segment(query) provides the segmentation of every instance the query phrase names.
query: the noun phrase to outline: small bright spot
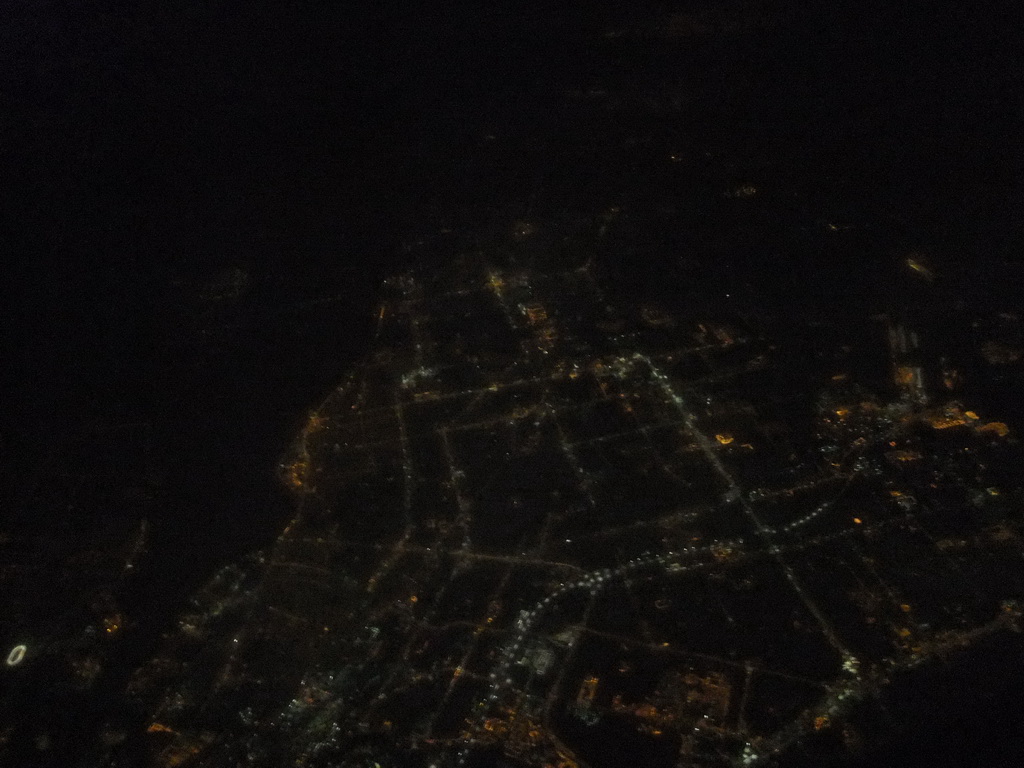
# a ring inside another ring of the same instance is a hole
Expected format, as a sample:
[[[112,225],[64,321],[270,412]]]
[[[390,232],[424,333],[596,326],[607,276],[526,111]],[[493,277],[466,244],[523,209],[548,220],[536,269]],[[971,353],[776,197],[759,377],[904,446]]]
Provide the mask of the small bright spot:
[[[862,524],[862,519],[855,517],[854,516],[853,521],[856,524]]]
[[[12,649],[9,653],[6,660],[7,666],[16,666],[22,662],[27,652],[27,647],[23,644],[19,644]]]

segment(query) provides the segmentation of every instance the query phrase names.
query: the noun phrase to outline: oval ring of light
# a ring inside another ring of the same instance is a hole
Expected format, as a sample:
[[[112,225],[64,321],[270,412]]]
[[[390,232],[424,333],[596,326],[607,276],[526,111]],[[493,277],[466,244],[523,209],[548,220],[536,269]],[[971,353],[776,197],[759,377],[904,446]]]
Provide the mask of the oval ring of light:
[[[20,644],[11,649],[6,659],[7,666],[17,666],[24,658],[28,649],[24,644]]]

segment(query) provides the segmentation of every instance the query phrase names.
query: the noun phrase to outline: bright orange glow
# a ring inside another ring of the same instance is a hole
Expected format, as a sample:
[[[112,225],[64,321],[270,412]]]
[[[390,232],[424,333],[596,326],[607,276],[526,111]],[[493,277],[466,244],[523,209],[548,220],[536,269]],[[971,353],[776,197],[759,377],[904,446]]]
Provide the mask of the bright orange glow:
[[[933,418],[930,422],[932,427],[938,430],[946,429],[963,425],[967,422],[962,418]]]
[[[1000,437],[1006,437],[1010,431],[1007,425],[1001,422],[991,422],[978,427],[978,432],[993,434]]]
[[[298,489],[304,485],[308,469],[308,462],[301,458],[296,460],[286,468],[285,477],[287,484],[294,489]]]

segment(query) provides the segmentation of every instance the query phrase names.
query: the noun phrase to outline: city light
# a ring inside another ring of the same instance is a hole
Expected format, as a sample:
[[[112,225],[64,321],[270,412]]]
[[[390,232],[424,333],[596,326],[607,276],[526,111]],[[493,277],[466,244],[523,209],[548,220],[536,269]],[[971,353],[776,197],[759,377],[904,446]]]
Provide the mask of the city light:
[[[6,658],[6,665],[9,667],[13,667],[19,665],[25,658],[27,651],[27,646],[23,644],[19,644],[12,648]]]

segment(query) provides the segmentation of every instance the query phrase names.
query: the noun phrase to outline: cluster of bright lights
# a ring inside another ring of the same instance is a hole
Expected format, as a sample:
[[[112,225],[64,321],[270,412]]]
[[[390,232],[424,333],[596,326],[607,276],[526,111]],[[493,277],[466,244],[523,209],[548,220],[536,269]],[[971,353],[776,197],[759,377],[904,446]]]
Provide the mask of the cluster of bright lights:
[[[528,635],[550,607],[562,597],[571,592],[585,590],[595,597],[612,580],[623,577],[634,571],[651,566],[660,566],[672,574],[687,571],[698,566],[700,562],[685,565],[681,560],[711,553],[716,549],[740,547],[743,543],[742,537],[698,548],[691,546],[681,550],[658,554],[647,552],[614,569],[604,568],[588,572],[572,582],[567,582],[534,605],[533,609],[521,611],[515,625],[516,635],[503,651],[500,660],[488,677],[492,689],[485,699],[477,702],[478,713],[482,718],[488,707],[497,702],[504,688],[514,684],[509,672],[518,657]],[[461,766],[467,762],[470,747],[465,744],[458,757],[457,764]],[[574,636],[570,646],[577,640]]]

